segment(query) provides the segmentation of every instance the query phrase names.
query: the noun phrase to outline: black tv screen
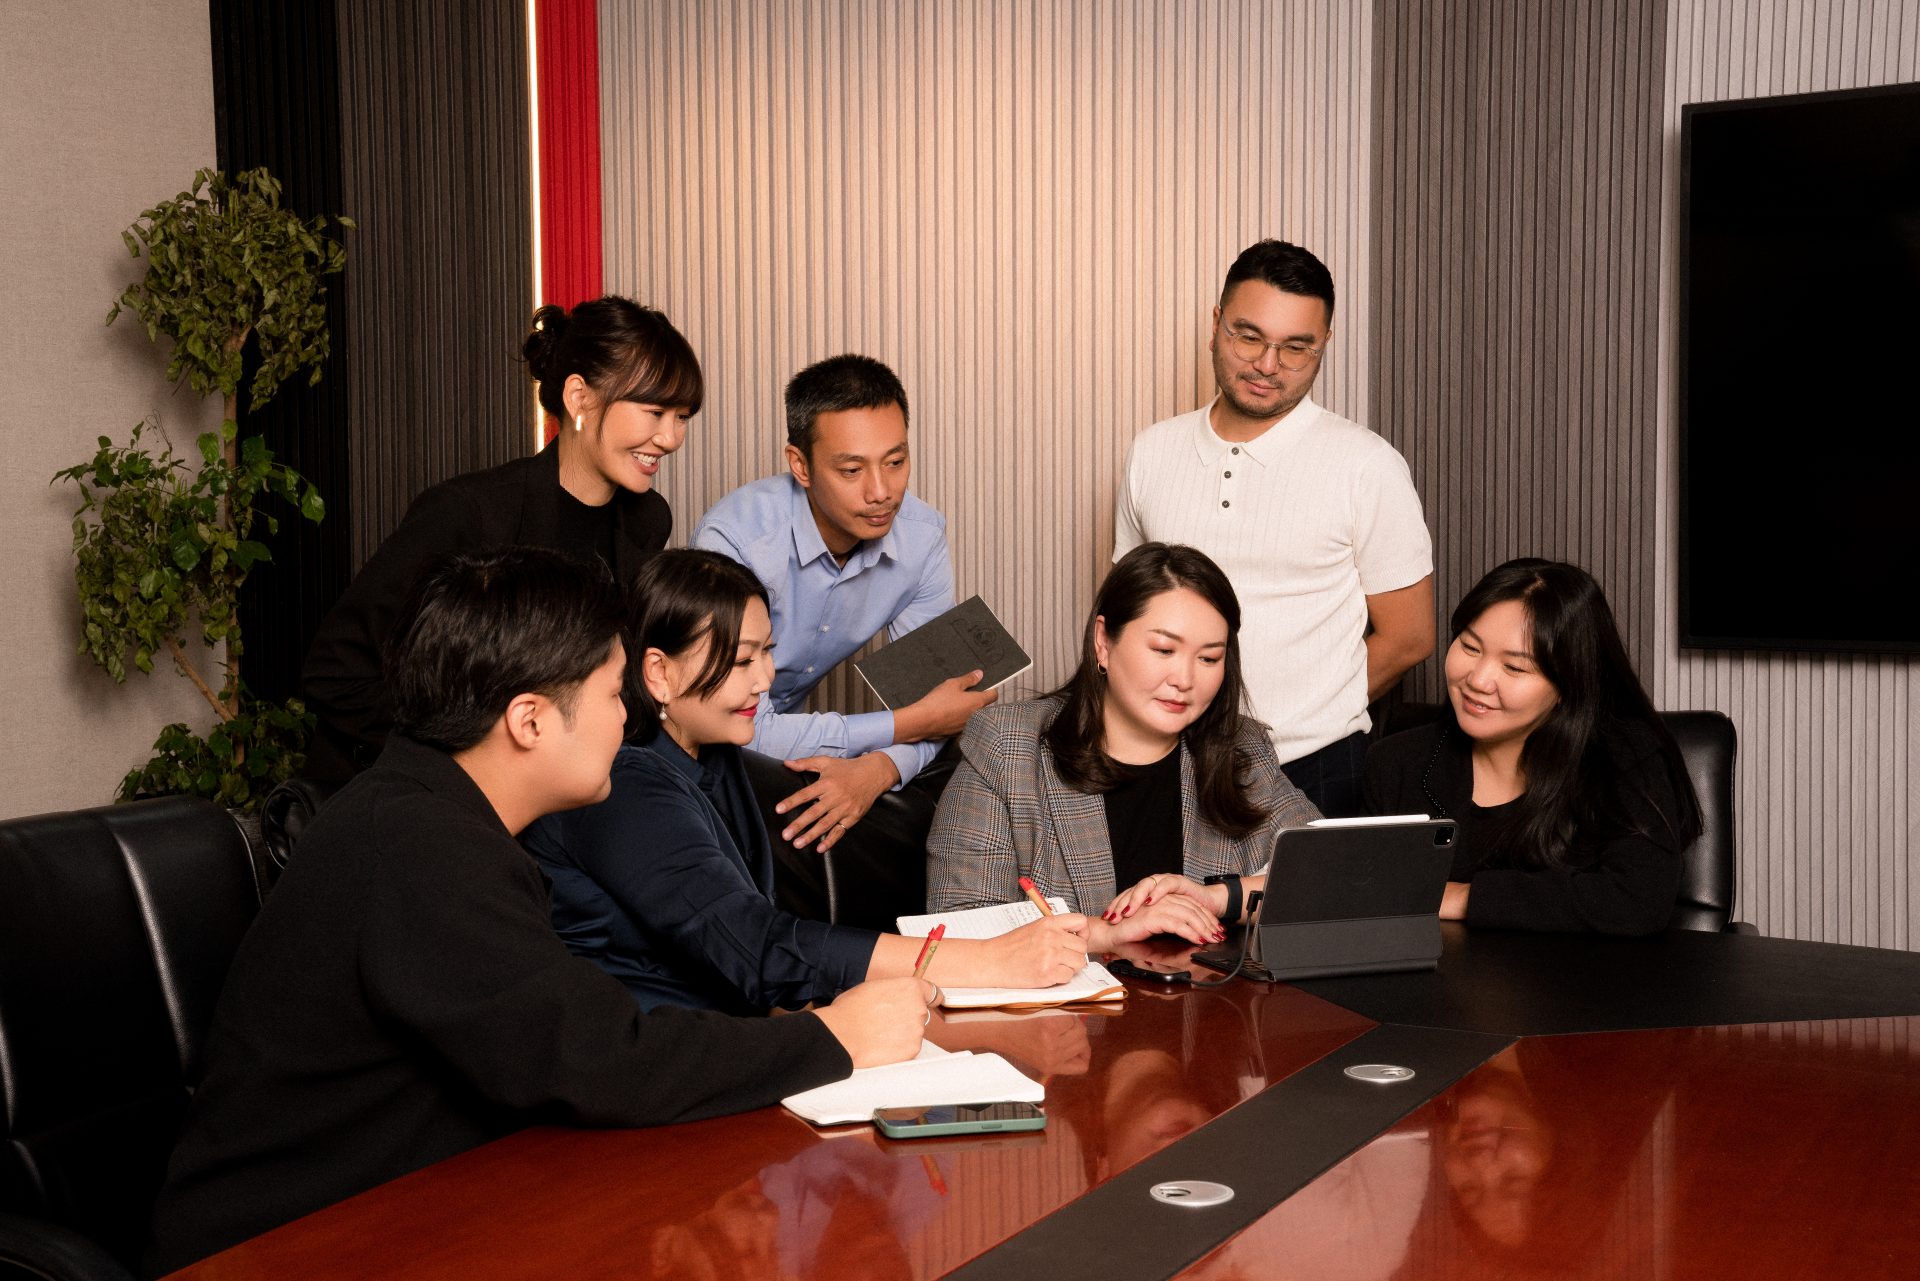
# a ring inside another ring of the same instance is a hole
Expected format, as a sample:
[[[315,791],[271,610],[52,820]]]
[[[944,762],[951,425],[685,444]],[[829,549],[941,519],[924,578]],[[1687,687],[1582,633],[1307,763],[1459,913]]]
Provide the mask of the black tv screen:
[[[1680,377],[1680,640],[1687,647],[1920,652],[1920,84],[1865,90],[1689,105],[1683,109]]]

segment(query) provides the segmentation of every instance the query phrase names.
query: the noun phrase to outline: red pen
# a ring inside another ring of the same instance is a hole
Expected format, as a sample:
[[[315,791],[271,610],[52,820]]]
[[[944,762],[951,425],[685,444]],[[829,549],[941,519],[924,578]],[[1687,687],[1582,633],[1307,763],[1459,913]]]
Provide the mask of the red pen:
[[[1039,892],[1030,878],[1023,875],[1018,878],[1018,883],[1023,892],[1034,904],[1043,916],[1050,916],[1054,914],[1053,910],[1048,902]]]
[[[926,937],[915,964],[913,977],[917,979],[922,978],[925,970],[931,960],[938,943],[944,936],[946,928],[943,923],[934,927]]]

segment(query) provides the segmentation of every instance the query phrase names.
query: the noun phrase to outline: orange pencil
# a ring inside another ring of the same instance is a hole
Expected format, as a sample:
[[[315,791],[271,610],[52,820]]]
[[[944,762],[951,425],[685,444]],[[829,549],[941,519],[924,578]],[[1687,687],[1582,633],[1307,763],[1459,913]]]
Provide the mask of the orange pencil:
[[[1018,878],[1018,883],[1023,892],[1034,904],[1043,916],[1050,916],[1054,914],[1053,910],[1048,902],[1038,891],[1031,879],[1023,875]]]
[[[946,928],[943,923],[934,927],[927,936],[915,964],[913,977],[917,979],[922,978],[925,970],[930,962],[939,942],[944,936]]]

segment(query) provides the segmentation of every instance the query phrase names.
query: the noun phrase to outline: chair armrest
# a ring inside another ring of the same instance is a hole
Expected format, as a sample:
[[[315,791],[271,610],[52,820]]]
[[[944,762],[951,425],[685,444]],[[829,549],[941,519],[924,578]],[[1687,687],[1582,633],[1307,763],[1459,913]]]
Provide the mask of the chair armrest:
[[[0,1271],[24,1270],[28,1276],[44,1277],[49,1281],[134,1281],[127,1269],[101,1246],[73,1231],[52,1222],[0,1212]]]

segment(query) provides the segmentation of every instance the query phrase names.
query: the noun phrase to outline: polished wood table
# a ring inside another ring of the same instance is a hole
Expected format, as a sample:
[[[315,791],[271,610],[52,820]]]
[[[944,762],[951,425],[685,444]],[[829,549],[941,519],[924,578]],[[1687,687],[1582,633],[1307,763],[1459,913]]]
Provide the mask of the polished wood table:
[[[1912,1278],[1920,1271],[1920,1017],[1530,1037],[1515,1043],[1267,1214],[1179,1277],[1222,1281],[1232,1278],[1642,1278]]]
[[[994,1049],[1047,1083],[1049,1126],[1042,1134],[892,1142],[863,1127],[817,1131],[778,1109],[651,1131],[528,1130],[392,1182],[203,1261],[179,1276],[862,1278],[1404,1277],[1920,1275],[1920,1161],[1920,955],[1734,936],[1676,934],[1636,941],[1476,932],[1451,927],[1438,973],[1193,990],[1134,983],[1124,1010],[957,1016],[936,1026],[935,1038],[953,1048]],[[1199,1178],[1232,1186],[1232,1201],[1200,1210],[1153,1199],[1154,1184]],[[1357,1080],[1344,1070],[1362,1062],[1401,1065],[1414,1073],[1396,1084]]]

